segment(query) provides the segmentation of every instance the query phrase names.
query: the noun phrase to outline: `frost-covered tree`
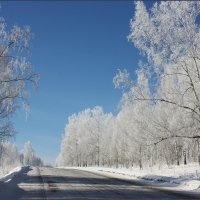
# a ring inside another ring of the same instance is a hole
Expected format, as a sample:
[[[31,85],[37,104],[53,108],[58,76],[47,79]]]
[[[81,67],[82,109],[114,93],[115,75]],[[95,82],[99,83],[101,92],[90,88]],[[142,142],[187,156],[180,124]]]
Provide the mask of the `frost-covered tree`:
[[[61,147],[61,151],[57,161],[58,165],[75,165],[80,166],[95,165],[99,165],[106,162],[105,159],[106,153],[104,147],[106,143],[106,139],[108,139],[106,133],[109,134],[106,127],[109,127],[109,121],[113,119],[111,114],[104,114],[103,109],[97,105],[94,109],[87,109],[77,114],[72,115],[68,119],[68,123],[65,129],[65,134],[62,141]]]
[[[179,159],[180,149],[186,148],[182,143],[180,148],[176,146],[183,138],[196,140],[199,149],[199,137],[200,107],[199,100],[200,96],[199,55],[199,34],[200,30],[198,18],[200,9],[200,2],[180,2],[164,1],[166,2],[155,3],[152,9],[148,11],[143,2],[135,2],[136,9],[135,14],[130,24],[131,28],[131,33],[128,37],[147,59],[147,65],[141,65],[137,73],[137,79],[123,95],[126,103],[138,105],[143,101],[148,101],[150,102],[145,111],[146,115],[139,122],[139,124],[143,124],[143,132],[150,142],[157,144],[171,138],[175,138],[174,145],[177,163]],[[123,82],[120,77],[124,77],[126,83],[126,77],[122,76],[116,75],[115,82],[119,83]],[[147,124],[144,119],[148,116],[149,110],[151,114],[147,118]]]
[[[32,145],[30,141],[26,142],[26,144],[25,142],[22,156],[23,160],[23,165],[36,166],[42,166],[43,164],[42,160],[38,157],[36,156],[33,147],[32,149]]]
[[[0,145],[0,175],[1,173],[5,174],[7,173],[12,169],[18,166],[21,166],[20,158],[18,150],[16,146],[15,145],[8,142],[1,142]]]
[[[154,4],[152,8],[147,10],[143,1],[137,1],[135,4],[135,14],[130,24],[131,30],[130,34],[128,38],[140,51],[145,58],[143,61],[139,62],[139,66],[135,73],[137,79],[131,80],[127,69],[119,70],[113,80],[115,88],[122,89],[122,97],[120,103],[119,111],[115,116],[104,113],[102,108],[87,109],[79,113],[69,117],[61,147],[61,151],[57,160],[57,165],[63,165],[88,166],[97,165],[114,167],[140,167],[141,169],[146,166],[178,165],[182,163],[186,164],[189,162],[200,162],[200,75],[200,27],[198,18],[200,10],[200,3],[197,1],[164,1]]]
[[[151,82],[154,80],[155,86],[151,85],[153,91],[150,97],[147,97],[142,93],[135,95],[135,99],[140,100],[151,100],[155,102],[162,102],[164,107],[167,104],[171,104],[179,108],[181,113],[186,117],[191,119],[194,129],[187,134],[186,137],[196,138],[200,138],[199,132],[200,122],[200,46],[199,42],[200,31],[199,22],[197,18],[200,13],[200,3],[197,1],[186,1],[182,2],[176,1],[163,1],[155,4],[149,12],[146,8],[143,2],[136,2],[136,8],[135,15],[131,21],[131,32],[128,38],[132,41],[135,45],[147,58],[149,67],[143,68],[148,75],[148,81]]]
[[[34,151],[32,147],[32,145],[30,141],[29,141],[24,144],[23,155],[23,164],[26,165],[31,165],[33,160],[34,155]]]
[[[25,143],[24,148],[24,152],[22,153],[19,152],[15,144],[9,143],[11,142],[7,142],[3,141],[5,142],[0,142],[0,176],[1,174],[5,174],[7,173],[14,168],[17,167],[25,165],[40,166],[44,165],[41,159],[35,155],[34,151],[30,142]]]
[[[38,74],[35,73],[27,59],[27,55],[29,54],[29,42],[32,36],[30,29],[28,26],[21,28],[15,25],[8,31],[6,25],[4,18],[0,18],[0,140],[1,140],[13,135],[15,132],[12,125],[10,121],[10,117],[20,105],[27,107],[28,87],[27,87],[29,83],[36,85],[38,77]]]

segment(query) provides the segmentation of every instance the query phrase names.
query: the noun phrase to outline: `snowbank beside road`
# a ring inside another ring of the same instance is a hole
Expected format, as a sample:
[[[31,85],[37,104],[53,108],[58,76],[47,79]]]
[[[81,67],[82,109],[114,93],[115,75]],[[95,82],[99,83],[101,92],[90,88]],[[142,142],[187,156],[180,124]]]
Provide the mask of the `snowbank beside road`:
[[[7,174],[6,175],[0,174],[0,181],[7,182],[11,180],[13,176],[21,171],[23,167],[19,166],[20,167],[17,167],[13,169]]]
[[[146,168],[142,170],[138,168],[130,168],[132,169],[120,168],[116,169],[116,168],[94,167],[76,167],[75,169],[85,170],[88,171],[102,174],[103,175],[111,176],[115,178],[120,178],[128,180],[135,180],[140,181],[159,186],[161,186],[164,188],[179,190],[190,191],[196,191],[200,192],[200,166],[197,164],[189,164],[187,165],[175,166],[168,168],[170,167],[164,167],[160,169],[156,168],[157,167],[151,168]]]

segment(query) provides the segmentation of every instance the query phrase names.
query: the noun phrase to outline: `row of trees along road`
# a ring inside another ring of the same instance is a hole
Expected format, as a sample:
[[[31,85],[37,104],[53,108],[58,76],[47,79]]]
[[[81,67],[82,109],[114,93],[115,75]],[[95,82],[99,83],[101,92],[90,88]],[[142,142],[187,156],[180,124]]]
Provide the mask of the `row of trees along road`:
[[[37,156],[36,155],[34,149],[33,149],[31,144],[30,141],[29,141],[24,144],[24,148],[22,152],[20,153],[15,145],[9,142],[5,142],[7,141],[0,143],[0,175],[2,175],[1,173],[6,174],[11,170],[16,167],[23,166],[28,166],[26,165],[33,166],[42,166],[43,164],[42,160]]]
[[[92,109],[87,109],[77,114],[70,116],[67,123],[61,146],[61,151],[57,159],[57,165],[62,166],[90,166],[94,165],[103,166],[121,166],[126,167],[137,166],[141,168],[145,166],[161,165],[186,164],[190,162],[200,162],[200,29],[199,25],[200,1],[164,1],[154,4],[151,9],[147,9],[142,1],[137,1],[135,4],[135,13],[130,22],[130,33],[127,39],[134,44],[144,58],[139,64],[136,74],[137,78],[133,81],[126,69],[119,71],[113,79],[115,87],[122,89],[123,93],[118,114],[114,116],[110,113],[104,113],[102,108],[98,106]]]
[[[11,144],[5,141],[16,134],[12,123],[11,118],[18,108],[22,106],[27,110],[29,107],[27,99],[29,94],[27,89],[31,89],[29,85],[37,86],[37,82],[39,77],[37,73],[33,69],[27,58],[30,54],[29,45],[30,40],[33,35],[32,35],[28,26],[21,28],[15,25],[9,30],[7,30],[7,26],[4,19],[0,17],[0,171],[6,173],[14,167],[21,165],[36,164],[41,165],[42,163],[41,159],[35,156],[28,142],[25,146],[24,154],[20,154],[14,144]]]

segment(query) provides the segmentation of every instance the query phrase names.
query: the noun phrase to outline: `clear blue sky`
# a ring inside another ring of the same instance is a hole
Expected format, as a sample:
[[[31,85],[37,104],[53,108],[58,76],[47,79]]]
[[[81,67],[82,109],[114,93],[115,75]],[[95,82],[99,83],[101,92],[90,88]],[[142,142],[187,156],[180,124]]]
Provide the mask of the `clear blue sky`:
[[[127,41],[127,36],[129,33],[129,22],[134,13],[134,7],[133,2],[127,1],[116,2],[112,1],[107,2],[103,1],[99,1],[93,2],[89,1],[82,2],[78,1],[42,2],[38,1],[34,2],[1,2],[1,14],[7,22],[8,28],[15,24],[21,26],[30,25],[31,29],[35,36],[31,43],[31,49],[32,55],[29,59],[36,71],[40,73],[39,90],[30,94],[31,111],[27,121],[25,118],[25,114],[23,110],[19,110],[12,120],[18,133],[14,141],[21,150],[25,141],[30,140],[35,150],[45,161],[53,163],[60,150],[60,144],[68,116],[89,107],[93,107],[97,105],[102,106],[106,112],[111,112],[115,113],[121,96],[121,92],[115,89],[112,83],[112,79],[118,68],[127,68],[133,74],[138,62],[138,51],[134,48],[133,44]]]

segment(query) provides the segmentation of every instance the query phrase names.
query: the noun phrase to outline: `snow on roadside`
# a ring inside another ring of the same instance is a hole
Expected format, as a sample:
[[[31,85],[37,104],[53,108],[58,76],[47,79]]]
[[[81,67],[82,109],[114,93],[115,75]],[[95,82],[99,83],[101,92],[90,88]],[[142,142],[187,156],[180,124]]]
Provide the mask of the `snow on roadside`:
[[[123,168],[116,168],[94,167],[76,167],[76,169],[80,169],[86,171],[97,172],[103,175],[108,175],[108,176],[112,175],[112,177],[120,178],[124,179],[141,181],[159,186],[170,189],[178,190],[191,191],[200,192],[200,166],[197,164],[187,164],[189,165],[184,165],[169,167],[163,167],[159,170],[158,167],[150,168],[143,168],[145,169],[141,170],[138,168],[133,168],[129,169]]]
[[[0,175],[0,181],[7,182],[9,182],[15,174],[19,173],[22,169],[22,168],[23,167],[20,166],[16,167],[10,171],[10,172],[5,175],[4,176],[2,172]]]

